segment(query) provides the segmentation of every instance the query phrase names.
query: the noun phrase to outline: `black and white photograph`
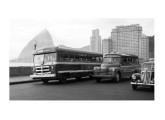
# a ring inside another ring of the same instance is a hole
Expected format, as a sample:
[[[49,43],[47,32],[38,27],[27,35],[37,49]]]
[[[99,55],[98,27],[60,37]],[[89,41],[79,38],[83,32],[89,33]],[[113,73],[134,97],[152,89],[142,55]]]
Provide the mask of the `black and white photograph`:
[[[42,0],[7,0],[0,2],[1,16],[1,42],[0,46],[1,52],[1,57],[0,61],[1,65],[1,85],[0,89],[1,95],[1,119],[14,120],[94,120],[142,120],[140,119],[150,120],[165,119],[163,109],[165,105],[164,88],[165,83],[164,78],[164,47],[164,29],[165,23],[164,12],[164,2],[159,0],[146,1],[142,0],[114,0]]]
[[[154,19],[149,18],[129,19],[98,18],[96,19],[56,19],[49,21],[42,21],[13,19],[10,24],[11,33],[10,40],[10,100],[154,100],[154,85],[155,81],[154,76],[154,37],[155,39],[154,30]]]

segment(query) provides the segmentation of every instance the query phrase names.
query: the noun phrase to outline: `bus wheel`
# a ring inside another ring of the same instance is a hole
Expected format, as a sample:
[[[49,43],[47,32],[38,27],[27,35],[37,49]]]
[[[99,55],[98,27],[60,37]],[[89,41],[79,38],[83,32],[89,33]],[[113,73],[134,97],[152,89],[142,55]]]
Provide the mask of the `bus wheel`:
[[[96,82],[99,83],[101,82],[101,78],[96,78]]]
[[[46,84],[47,84],[49,80],[42,79],[42,82]]]
[[[116,73],[115,78],[115,82],[119,82],[120,80],[120,74],[118,73]]]
[[[137,85],[132,85],[132,89],[135,90],[137,89]]]
[[[66,83],[67,78],[65,77],[67,76],[62,76],[60,80],[58,81],[62,84]]]

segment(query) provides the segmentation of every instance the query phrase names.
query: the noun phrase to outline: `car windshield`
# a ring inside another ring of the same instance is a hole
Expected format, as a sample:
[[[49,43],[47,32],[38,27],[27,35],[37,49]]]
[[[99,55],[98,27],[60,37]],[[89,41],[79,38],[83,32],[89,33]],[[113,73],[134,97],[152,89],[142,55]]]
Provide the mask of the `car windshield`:
[[[152,63],[144,63],[141,65],[141,69],[142,71],[146,69],[149,71],[153,70],[154,68],[154,64]]]
[[[56,58],[56,54],[54,53],[48,53],[50,54],[46,54],[36,55],[34,57],[34,64],[37,65],[47,64],[51,64],[51,63],[55,62]]]
[[[110,64],[119,64],[120,62],[120,57],[106,57],[104,58],[103,59],[103,63]]]

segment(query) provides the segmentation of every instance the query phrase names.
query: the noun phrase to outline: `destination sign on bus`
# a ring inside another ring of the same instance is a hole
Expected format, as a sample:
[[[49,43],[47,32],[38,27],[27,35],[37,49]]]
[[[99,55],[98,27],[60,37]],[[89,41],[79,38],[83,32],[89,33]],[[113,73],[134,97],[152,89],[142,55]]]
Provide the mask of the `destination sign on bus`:
[[[50,52],[52,50],[48,49],[41,49],[43,50],[38,50],[37,53]]]
[[[106,54],[106,55],[103,56],[105,57],[119,57],[119,55]]]

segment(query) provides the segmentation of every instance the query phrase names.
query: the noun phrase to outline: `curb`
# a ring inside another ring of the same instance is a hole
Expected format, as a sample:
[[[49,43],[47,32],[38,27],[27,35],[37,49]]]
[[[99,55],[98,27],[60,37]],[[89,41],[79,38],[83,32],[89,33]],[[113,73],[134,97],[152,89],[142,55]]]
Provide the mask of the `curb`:
[[[9,85],[20,84],[26,83],[37,82],[41,82],[41,80],[27,80],[25,81],[20,81],[10,82]]]

